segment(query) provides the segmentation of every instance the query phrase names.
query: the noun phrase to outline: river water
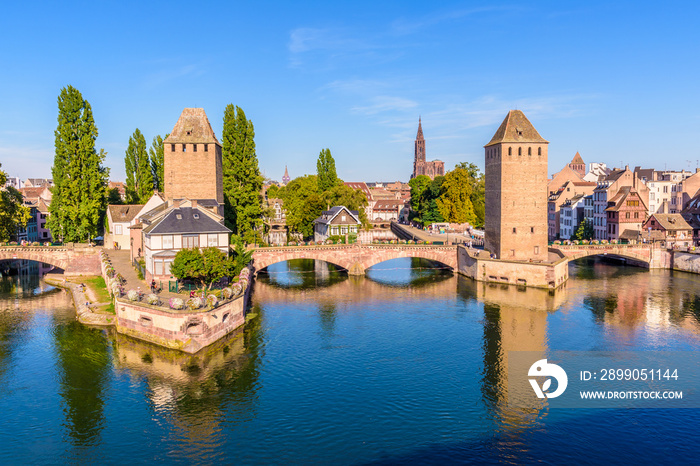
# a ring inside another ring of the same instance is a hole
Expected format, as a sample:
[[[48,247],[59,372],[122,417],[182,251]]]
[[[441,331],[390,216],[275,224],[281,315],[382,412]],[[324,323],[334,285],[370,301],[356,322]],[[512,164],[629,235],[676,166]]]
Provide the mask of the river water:
[[[396,259],[372,268],[366,277],[350,277],[308,260],[273,265],[255,283],[250,312],[257,315],[242,329],[204,354],[187,356],[78,324],[68,294],[45,285],[39,277],[4,278],[0,284],[0,464],[18,464],[231,463],[254,464],[440,464],[462,462],[631,464],[697,462],[696,429],[700,419],[699,409],[549,409],[511,410],[503,401],[507,377],[505,355],[510,350],[633,351],[696,351],[700,349],[700,276],[588,262],[573,263],[567,287],[558,292],[479,284],[447,272],[430,270],[422,260]]]

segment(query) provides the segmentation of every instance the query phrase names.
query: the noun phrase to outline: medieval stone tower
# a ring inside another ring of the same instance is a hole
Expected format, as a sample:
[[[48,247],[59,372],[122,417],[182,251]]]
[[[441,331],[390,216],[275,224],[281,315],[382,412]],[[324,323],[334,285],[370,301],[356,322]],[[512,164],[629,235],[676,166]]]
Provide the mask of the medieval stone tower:
[[[547,157],[548,141],[542,138],[521,110],[511,110],[506,117],[491,140],[485,147],[485,209],[486,215],[485,238],[485,249],[495,253],[498,259],[509,260],[531,260],[544,261],[548,260],[547,213],[547,185],[548,161]]]
[[[182,112],[172,131],[164,142],[164,194],[167,199],[187,199],[205,201],[209,204],[218,204],[214,210],[223,216],[223,206],[222,149],[212,129],[204,110],[200,108],[185,108]]]

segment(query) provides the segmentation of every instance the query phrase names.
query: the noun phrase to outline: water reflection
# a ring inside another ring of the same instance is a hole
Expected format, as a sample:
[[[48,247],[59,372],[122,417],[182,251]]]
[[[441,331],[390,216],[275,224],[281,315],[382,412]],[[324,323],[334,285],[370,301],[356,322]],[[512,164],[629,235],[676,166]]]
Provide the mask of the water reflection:
[[[102,330],[87,327],[77,322],[56,318],[53,327],[54,346],[59,374],[59,393],[62,398],[65,416],[65,427],[68,432],[68,441],[75,447],[80,448],[97,445],[100,441],[100,435],[105,425],[104,408],[104,399],[109,388],[109,381],[111,369],[111,358],[108,342]]]

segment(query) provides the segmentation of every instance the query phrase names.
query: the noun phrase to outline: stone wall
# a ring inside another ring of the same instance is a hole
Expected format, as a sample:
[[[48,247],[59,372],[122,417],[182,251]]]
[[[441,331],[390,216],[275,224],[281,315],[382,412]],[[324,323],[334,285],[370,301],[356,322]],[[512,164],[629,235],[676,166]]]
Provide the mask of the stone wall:
[[[693,253],[675,251],[673,252],[672,269],[682,271],[693,273],[700,274],[700,255]]]
[[[544,263],[490,259],[488,252],[468,249],[462,246],[458,246],[458,273],[478,281],[544,288],[556,288],[568,281],[568,258],[562,258],[553,263]]]
[[[199,311],[175,310],[160,306],[151,306],[141,302],[133,302],[119,298],[115,299],[115,306],[117,317],[116,327],[118,332],[124,334],[170,348],[176,349],[189,353],[194,353],[222,338],[245,323],[245,311],[249,296],[250,286],[245,293],[230,301],[212,309]]]

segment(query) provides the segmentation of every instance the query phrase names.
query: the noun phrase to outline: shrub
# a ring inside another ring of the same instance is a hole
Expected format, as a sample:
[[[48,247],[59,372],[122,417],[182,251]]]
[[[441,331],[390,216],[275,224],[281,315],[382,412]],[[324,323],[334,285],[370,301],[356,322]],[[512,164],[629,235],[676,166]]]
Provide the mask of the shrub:
[[[113,284],[111,287],[112,294],[115,296],[120,296],[120,288],[118,284]]]
[[[189,309],[194,310],[198,309],[202,307],[202,302],[201,298],[197,297],[193,297],[195,298],[189,298],[185,303]]]
[[[171,309],[179,310],[184,308],[184,301],[180,298],[171,298],[169,301],[169,305]]]
[[[222,295],[223,295],[225,299],[231,299],[231,298],[233,295],[233,291],[231,287],[227,287],[222,289]]]
[[[206,305],[210,308],[214,308],[218,304],[218,300],[216,296],[213,294],[209,294],[206,298]]]
[[[233,285],[232,290],[232,294],[234,297],[239,295],[242,293],[243,287],[240,283],[237,283]]]
[[[146,298],[146,302],[151,305],[158,305],[159,303],[159,299],[157,295],[153,294],[149,294]]]
[[[127,298],[131,301],[137,301],[139,297],[139,293],[135,290],[129,290],[127,294]]]

